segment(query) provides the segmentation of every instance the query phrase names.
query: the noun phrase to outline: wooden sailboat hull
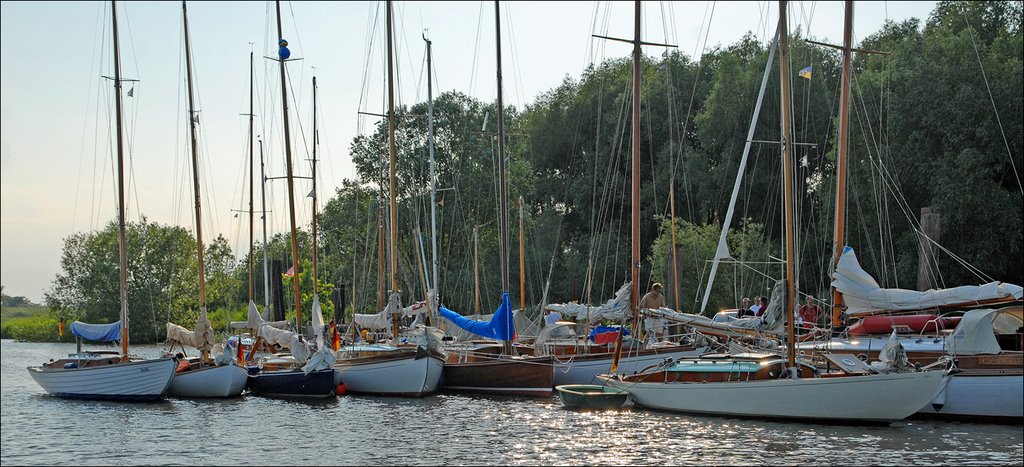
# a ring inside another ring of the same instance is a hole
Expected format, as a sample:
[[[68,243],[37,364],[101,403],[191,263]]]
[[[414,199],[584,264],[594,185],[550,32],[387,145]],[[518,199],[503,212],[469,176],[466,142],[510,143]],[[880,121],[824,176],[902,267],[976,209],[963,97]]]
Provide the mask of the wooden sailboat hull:
[[[539,397],[550,397],[553,393],[552,357],[544,357],[498,357],[467,362],[445,362],[441,386],[442,390]]]
[[[175,375],[176,361],[171,358],[159,359],[67,368],[28,367],[29,374],[46,392],[58,397],[84,399],[137,401],[147,401],[158,400],[165,394]]]
[[[249,375],[249,387],[251,392],[256,395],[285,398],[327,398],[335,395],[334,373],[332,369],[319,370],[306,374],[301,368],[284,370],[260,372],[254,375]]]
[[[600,379],[613,388],[629,391],[631,399],[640,406],[652,409],[691,413],[745,417],[857,422],[886,423],[908,417],[930,403],[943,389],[950,379],[944,371],[864,375],[822,378],[779,379],[715,382],[631,382],[607,375],[600,375]]]
[[[612,352],[605,353],[564,356],[555,357],[553,369],[553,382],[555,386],[571,384],[593,384],[598,381],[597,376],[608,372],[614,357]],[[636,353],[624,354],[620,357],[618,371],[626,374],[638,372],[650,366],[661,363],[666,359],[673,359],[698,356],[706,352],[706,347],[694,349],[690,348],[644,349]]]
[[[403,350],[387,354],[338,360],[334,367],[334,385],[345,384],[347,391],[351,393],[406,397],[420,397],[435,393],[442,375],[444,363],[439,355],[423,351]]]
[[[167,395],[175,397],[195,398],[233,397],[241,395],[247,384],[249,379],[247,370],[237,365],[209,366],[193,369],[176,374],[170,385]]]

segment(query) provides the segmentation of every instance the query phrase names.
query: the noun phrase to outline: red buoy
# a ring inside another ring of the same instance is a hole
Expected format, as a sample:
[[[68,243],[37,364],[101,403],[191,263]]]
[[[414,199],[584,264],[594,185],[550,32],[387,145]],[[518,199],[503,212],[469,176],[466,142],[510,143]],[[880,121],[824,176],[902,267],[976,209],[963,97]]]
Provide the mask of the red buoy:
[[[337,396],[341,396],[346,394],[347,392],[347,388],[345,384],[344,383],[340,383],[335,389],[335,393]]]

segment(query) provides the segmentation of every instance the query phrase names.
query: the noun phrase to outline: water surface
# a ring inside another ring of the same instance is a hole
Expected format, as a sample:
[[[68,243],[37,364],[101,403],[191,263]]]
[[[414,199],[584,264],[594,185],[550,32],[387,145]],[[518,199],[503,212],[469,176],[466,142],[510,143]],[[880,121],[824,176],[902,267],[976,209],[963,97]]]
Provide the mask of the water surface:
[[[725,465],[780,464],[849,465],[1024,464],[1024,427],[1014,426],[928,421],[905,421],[886,426],[852,426],[793,423],[682,415],[629,408],[603,412],[576,412],[563,409],[557,396],[545,400],[441,394],[419,399],[346,396],[318,402],[301,402],[250,396],[218,400],[169,399],[156,403],[129,403],[65,400],[47,396],[24,369],[75,350],[72,344],[25,343],[2,340],[0,464],[6,465],[90,465],[94,464],[147,465],[320,465],[329,464],[392,465],[478,464],[495,465],[539,464],[600,465],[614,464]],[[155,357],[161,352],[157,346],[133,347],[133,353]]]

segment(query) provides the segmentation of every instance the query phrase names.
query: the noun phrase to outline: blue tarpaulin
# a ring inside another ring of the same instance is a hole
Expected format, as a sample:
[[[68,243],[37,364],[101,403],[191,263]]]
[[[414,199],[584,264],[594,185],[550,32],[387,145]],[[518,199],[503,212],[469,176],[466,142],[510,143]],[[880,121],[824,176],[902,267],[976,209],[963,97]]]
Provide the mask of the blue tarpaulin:
[[[74,335],[90,341],[94,341],[103,342],[121,340],[121,320],[110,324],[90,324],[77,321],[71,323],[71,330]]]
[[[467,331],[482,337],[500,340],[515,340],[516,336],[514,321],[508,292],[503,292],[501,304],[490,321],[477,321],[462,316],[442,306],[439,307],[439,311],[442,316],[457,326]]]

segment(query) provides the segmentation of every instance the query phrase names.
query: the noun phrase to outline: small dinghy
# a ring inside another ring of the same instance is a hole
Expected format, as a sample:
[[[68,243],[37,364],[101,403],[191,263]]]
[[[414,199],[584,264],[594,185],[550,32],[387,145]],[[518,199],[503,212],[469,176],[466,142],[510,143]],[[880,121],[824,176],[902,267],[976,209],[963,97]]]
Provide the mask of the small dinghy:
[[[613,409],[621,407],[629,396],[627,391],[606,386],[582,384],[570,384],[555,386],[560,398],[566,407],[572,409]]]

